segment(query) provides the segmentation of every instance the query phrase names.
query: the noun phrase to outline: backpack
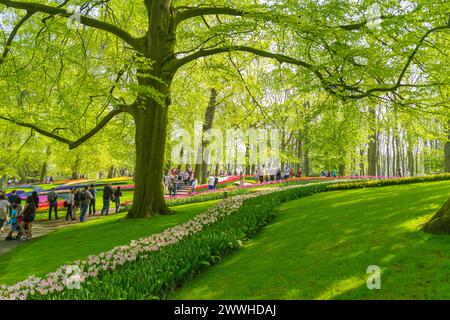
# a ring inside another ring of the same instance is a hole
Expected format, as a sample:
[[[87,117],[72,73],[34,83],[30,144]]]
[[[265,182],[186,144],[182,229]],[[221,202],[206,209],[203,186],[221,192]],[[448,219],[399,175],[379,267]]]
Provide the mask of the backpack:
[[[79,196],[79,201],[83,202],[86,201],[87,196],[86,195],[86,191],[82,191]]]

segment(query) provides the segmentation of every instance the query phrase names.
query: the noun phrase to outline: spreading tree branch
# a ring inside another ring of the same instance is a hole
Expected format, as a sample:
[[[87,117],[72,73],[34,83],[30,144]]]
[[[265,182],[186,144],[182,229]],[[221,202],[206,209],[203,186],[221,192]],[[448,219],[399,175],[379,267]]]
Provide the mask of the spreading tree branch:
[[[80,15],[79,18],[80,18],[79,22],[84,25],[108,32],[115,35],[125,41],[135,49],[139,51],[142,51],[140,39],[134,37],[126,31],[112,24],[95,19],[84,15]],[[8,7],[25,10],[30,13],[35,13],[37,12],[46,13],[52,16],[59,16],[69,18],[73,16],[73,14],[68,12],[67,10],[63,8],[50,6],[37,3],[26,2],[18,1],[4,0],[0,0],[0,4],[2,4]]]
[[[286,63],[303,67],[313,72],[321,83],[326,91],[332,94],[336,94],[331,85],[326,80],[317,67],[304,61],[281,54],[268,52],[268,51],[246,46],[225,46],[216,48],[201,50],[180,59],[171,60],[166,67],[172,72],[176,72],[180,68],[186,64],[200,58],[214,55],[222,53],[237,52],[247,52],[263,57],[273,59],[281,63]]]
[[[450,28],[450,24],[445,26],[436,27],[427,31],[416,45],[414,49],[408,57],[406,62],[401,71],[399,76],[394,84],[390,86],[384,86],[372,88],[367,90],[360,94],[350,95],[346,96],[346,98],[355,99],[359,99],[367,97],[375,93],[382,93],[393,92],[397,91],[400,87],[405,86],[402,81],[406,73],[415,57],[418,51],[423,44],[426,39],[430,34],[434,32],[439,31]]]
[[[34,124],[25,122],[15,119],[0,115],[0,119],[10,122],[16,125],[24,127],[29,128],[43,135],[68,145],[70,149],[75,149],[93,136],[104,127],[116,116],[120,114],[125,112],[132,113],[134,109],[135,104],[130,105],[120,105],[118,108],[111,111],[93,128],[81,137],[76,140],[71,140],[67,138],[61,136],[53,132],[56,130],[50,131],[41,128]]]

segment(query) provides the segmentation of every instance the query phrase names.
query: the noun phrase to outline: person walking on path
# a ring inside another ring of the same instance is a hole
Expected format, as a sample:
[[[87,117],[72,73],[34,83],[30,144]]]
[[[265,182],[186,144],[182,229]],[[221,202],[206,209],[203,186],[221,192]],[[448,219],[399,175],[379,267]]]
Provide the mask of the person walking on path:
[[[85,189],[80,191],[79,199],[81,208],[80,222],[85,222],[88,209],[90,203],[92,199],[92,195],[89,191],[87,186],[84,188]]]
[[[114,195],[114,200],[116,208],[116,213],[119,213],[120,207],[120,198],[122,197],[122,193],[120,187],[120,186],[115,190]]]
[[[24,208],[23,215],[23,219],[20,228],[21,228],[22,240],[31,240],[32,238],[32,222],[33,222],[35,218],[36,206],[36,202],[34,198],[33,200],[33,196],[29,196],[26,201],[26,204]],[[28,232],[27,236],[25,232],[25,227],[27,227]]]
[[[47,198],[47,199],[49,203],[49,220],[52,220],[52,211],[54,208],[55,215],[55,219],[58,220],[57,207],[57,202],[58,196],[56,192],[55,193],[55,188],[51,188],[53,189],[48,193]]]
[[[71,189],[69,194],[65,201],[65,206],[67,209],[66,218],[66,222],[69,221],[69,217],[72,222],[73,219],[74,221],[72,213],[74,202],[75,189]]]
[[[8,221],[8,219],[9,209],[11,205],[3,194],[1,195],[0,196],[0,232],[5,232],[4,230],[4,226]]]
[[[109,211],[110,203],[112,200],[114,196],[114,193],[110,183],[109,183],[104,187],[103,192],[103,207],[101,211],[101,215],[108,215]]]
[[[89,204],[89,212],[90,216],[91,214],[95,215],[96,213],[96,195],[97,191],[95,188],[94,184],[91,184],[89,190],[92,196],[91,202]]]

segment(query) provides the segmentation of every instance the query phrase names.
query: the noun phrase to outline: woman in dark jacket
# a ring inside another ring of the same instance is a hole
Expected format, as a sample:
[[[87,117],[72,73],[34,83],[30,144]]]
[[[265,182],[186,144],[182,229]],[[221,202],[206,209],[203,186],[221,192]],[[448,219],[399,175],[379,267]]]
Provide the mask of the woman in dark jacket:
[[[32,238],[32,222],[33,222],[35,218],[35,214],[37,206],[34,204],[36,203],[32,193],[32,196],[29,196],[26,201],[26,204],[23,211],[23,219],[21,225],[20,225],[22,237],[22,240],[31,240]],[[28,235],[26,237],[25,231],[25,227],[26,226],[28,231]],[[36,195],[37,197],[37,192]]]
[[[35,191],[33,191],[31,195],[33,201],[36,209],[37,207],[38,209],[39,201],[39,197],[37,192]]]

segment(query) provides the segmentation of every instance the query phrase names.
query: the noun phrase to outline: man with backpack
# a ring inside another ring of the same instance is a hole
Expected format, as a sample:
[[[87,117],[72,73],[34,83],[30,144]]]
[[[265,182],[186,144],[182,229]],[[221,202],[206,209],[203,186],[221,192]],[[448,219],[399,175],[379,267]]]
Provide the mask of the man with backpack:
[[[109,183],[104,187],[103,192],[103,207],[101,211],[101,215],[108,215],[109,211],[110,203],[112,200],[114,196],[114,192],[112,188],[110,183]]]
[[[55,215],[55,219],[58,220],[57,207],[57,202],[58,196],[56,192],[55,193],[55,188],[51,188],[53,189],[48,193],[47,198],[47,199],[49,203],[49,220],[52,220],[52,211],[54,208]]]
[[[84,222],[86,220],[86,216],[88,209],[90,203],[92,199],[92,195],[89,191],[87,186],[82,190],[81,190],[79,194],[79,198],[81,209],[80,222]]]

